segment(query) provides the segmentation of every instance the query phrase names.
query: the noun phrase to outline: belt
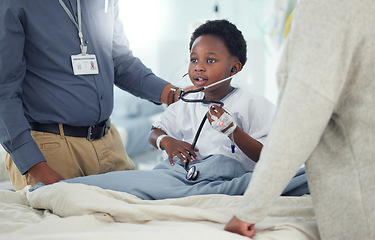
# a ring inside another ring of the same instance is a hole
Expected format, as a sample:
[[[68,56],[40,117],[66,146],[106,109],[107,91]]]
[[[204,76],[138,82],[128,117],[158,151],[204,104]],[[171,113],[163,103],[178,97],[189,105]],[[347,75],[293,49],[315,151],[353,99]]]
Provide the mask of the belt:
[[[89,141],[101,139],[108,131],[110,127],[111,123],[110,119],[109,119],[102,122],[92,126],[85,127],[69,126],[71,125],[62,124],[62,128],[65,136],[80,137],[87,138]],[[59,124],[57,123],[47,124],[43,124],[35,122],[30,122],[29,125],[30,123],[31,130],[56,134],[60,134]]]

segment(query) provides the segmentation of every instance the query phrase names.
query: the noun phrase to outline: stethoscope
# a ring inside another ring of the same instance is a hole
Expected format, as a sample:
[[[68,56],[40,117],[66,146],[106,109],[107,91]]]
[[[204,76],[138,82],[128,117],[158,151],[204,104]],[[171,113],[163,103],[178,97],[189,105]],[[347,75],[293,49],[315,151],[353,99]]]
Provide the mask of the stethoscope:
[[[184,96],[190,93],[194,93],[201,92],[207,89],[208,88],[212,87],[226,81],[230,80],[238,74],[237,72],[236,74],[209,85],[208,86],[204,86],[197,89],[185,91],[184,92],[181,88],[178,98],[185,102],[196,103],[212,104],[212,103],[220,105],[220,107],[221,107],[225,106],[223,102],[218,100],[210,100],[205,98],[201,99],[188,99],[184,98]],[[196,166],[191,166],[189,169],[189,161],[185,161],[187,162],[184,164],[184,168],[186,171],[186,179],[188,180],[195,181],[198,177],[200,172],[201,171],[197,170]],[[191,149],[194,149],[201,131],[205,122],[207,118],[207,114],[205,114],[200,124],[198,129],[191,146]],[[187,73],[183,75],[181,79],[185,77],[185,76],[189,74]]]

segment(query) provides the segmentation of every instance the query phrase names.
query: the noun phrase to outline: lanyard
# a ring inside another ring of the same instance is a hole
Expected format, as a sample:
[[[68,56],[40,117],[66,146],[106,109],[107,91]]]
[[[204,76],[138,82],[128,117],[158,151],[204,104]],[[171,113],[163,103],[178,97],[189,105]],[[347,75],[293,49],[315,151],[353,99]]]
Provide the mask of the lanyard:
[[[75,25],[78,31],[78,35],[80,39],[80,43],[81,53],[83,55],[85,55],[87,51],[87,46],[84,45],[83,35],[82,30],[81,9],[81,7],[80,0],[77,0],[77,7],[78,19],[78,23],[77,23],[72,14],[70,10],[68,9],[63,1],[64,0],[59,0],[60,5],[61,5],[71,20]]]

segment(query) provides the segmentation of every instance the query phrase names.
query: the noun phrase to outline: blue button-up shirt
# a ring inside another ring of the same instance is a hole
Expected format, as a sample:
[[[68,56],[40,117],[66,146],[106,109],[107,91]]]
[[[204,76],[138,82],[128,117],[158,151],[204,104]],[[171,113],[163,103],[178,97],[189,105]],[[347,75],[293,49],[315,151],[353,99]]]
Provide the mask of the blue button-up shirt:
[[[99,75],[85,75],[75,76],[72,69],[71,56],[81,53],[78,32],[76,27],[57,0],[0,0],[0,142],[9,153],[22,174],[26,173],[28,169],[37,163],[45,160],[42,154],[30,134],[29,122],[50,123],[60,123],[78,126],[90,126],[109,118],[113,108],[113,84],[137,96],[156,102],[160,102],[160,95],[167,82],[157,77],[136,58],[131,54],[118,14],[118,0],[109,0],[107,12],[104,0],[81,0],[82,16],[82,30],[88,54],[95,54],[97,58],[99,71]],[[77,21],[77,5],[76,0],[63,0]]]

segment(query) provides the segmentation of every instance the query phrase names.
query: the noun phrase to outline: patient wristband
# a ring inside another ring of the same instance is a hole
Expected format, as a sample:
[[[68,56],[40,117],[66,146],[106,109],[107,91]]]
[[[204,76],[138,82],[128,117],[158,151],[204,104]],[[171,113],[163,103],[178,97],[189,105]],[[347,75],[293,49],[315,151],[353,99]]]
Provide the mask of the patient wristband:
[[[169,136],[167,135],[163,134],[165,135],[160,135],[156,140],[156,145],[159,150],[164,151],[162,150],[165,150],[160,147],[160,143],[163,138]]]

